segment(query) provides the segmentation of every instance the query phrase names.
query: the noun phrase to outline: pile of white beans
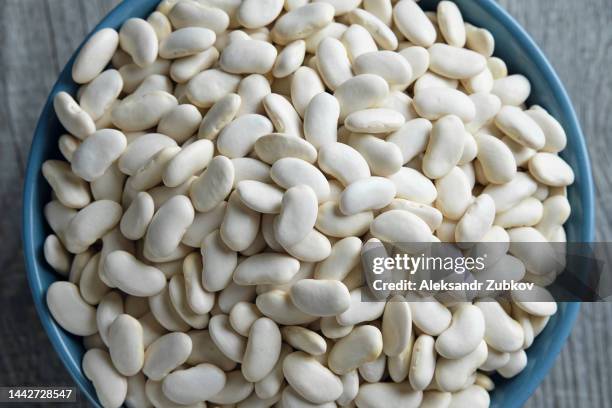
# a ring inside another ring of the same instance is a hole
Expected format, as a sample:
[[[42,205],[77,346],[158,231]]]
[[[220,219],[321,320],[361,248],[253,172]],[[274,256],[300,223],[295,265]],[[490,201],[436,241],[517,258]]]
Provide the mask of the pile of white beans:
[[[365,287],[359,259],[365,242],[500,242],[510,248],[487,265],[515,279],[545,284],[554,274],[529,246],[512,245],[521,242],[566,242],[563,225],[571,213],[565,188],[575,180],[571,167],[557,155],[566,145],[566,135],[559,123],[540,106],[525,107],[531,85],[523,75],[509,75],[503,61],[493,56],[494,39],[489,31],[466,23],[454,2],[441,1],[436,12],[425,12],[412,0],[164,0],[147,19],[129,18],[118,31],[102,28],[87,41],[73,64],[72,77],[81,87],[75,98],[64,91],[54,96],[55,113],[67,132],[58,139],[64,160],[47,160],[41,168],[54,193],[44,212],[52,231],[43,244],[47,262],[67,280],[51,284],[46,301],[55,321],[69,333],[84,337],[83,368],[104,407],[319,407],[487,407],[494,384],[489,376],[495,372],[509,379],[526,367],[526,350],[556,311],[556,303],[528,302],[516,295],[511,301],[447,302],[431,297],[423,301],[361,302]]]

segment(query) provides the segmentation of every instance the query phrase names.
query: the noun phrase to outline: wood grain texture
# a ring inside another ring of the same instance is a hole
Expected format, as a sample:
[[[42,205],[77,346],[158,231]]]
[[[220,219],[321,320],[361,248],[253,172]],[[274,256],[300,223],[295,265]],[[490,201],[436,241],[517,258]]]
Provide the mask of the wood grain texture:
[[[74,385],[72,380],[55,353],[37,317],[26,280],[20,236],[22,182],[31,138],[38,117],[48,94],[61,69],[87,33],[119,0],[1,0],[0,5],[0,96],[0,233],[0,271],[0,328],[2,335],[0,339],[0,385]],[[79,395],[76,407],[90,407],[84,396]],[[31,404],[30,406],[49,406],[49,404]]]
[[[19,239],[20,225],[21,185],[33,129],[47,95],[60,70],[88,31],[116,4],[119,0],[0,0],[0,181],[0,239],[3,245],[0,251],[0,326],[3,335],[0,339],[0,385],[41,385],[46,384],[69,385],[72,381],[54,352],[37,318],[27,285]],[[545,52],[565,84],[580,118],[590,151],[597,196],[597,238],[603,241],[612,241],[612,174],[608,158],[612,131],[612,121],[609,109],[612,104],[612,76],[608,73],[612,63],[612,8],[609,0],[500,0],[501,4],[523,25]],[[533,408],[612,407],[612,355],[606,346],[612,343],[612,304],[585,304],[571,336],[553,370],[526,405]],[[81,396],[78,406],[89,406]]]
[[[501,4],[523,25],[542,49],[556,70],[570,95],[582,125],[589,149],[596,189],[597,240],[612,241],[612,208],[610,204],[612,196],[612,175],[609,156],[611,147],[612,121],[609,109],[612,104],[612,78],[607,73],[612,63],[612,30],[608,24],[612,19],[612,8],[609,0],[585,0],[581,1],[561,0],[500,0]],[[607,408],[612,406],[612,356],[607,347],[612,342],[612,304],[583,304],[579,318],[566,345],[555,366],[529,402],[528,407],[564,408],[585,407],[598,407]]]

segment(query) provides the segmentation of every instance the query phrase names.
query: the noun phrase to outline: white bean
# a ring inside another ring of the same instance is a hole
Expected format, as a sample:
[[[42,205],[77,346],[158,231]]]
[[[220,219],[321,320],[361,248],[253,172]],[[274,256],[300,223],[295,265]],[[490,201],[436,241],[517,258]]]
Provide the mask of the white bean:
[[[432,297],[428,297],[426,298],[416,298],[413,300],[409,298],[412,315],[415,326],[425,333],[436,337],[449,327],[452,318],[451,314],[447,308]]]
[[[271,88],[267,78],[259,74],[252,74],[243,79],[240,83],[238,89],[238,95],[243,99],[237,115],[241,115],[249,113],[264,113],[263,101],[266,96],[271,93]]]
[[[307,53],[316,54],[317,47],[323,39],[328,38],[340,39],[348,27],[344,24],[337,22],[331,22],[331,23],[320,29],[308,36],[305,40],[305,44]],[[316,69],[316,57],[310,60],[313,62],[311,68]]]
[[[455,231],[455,238],[456,242],[471,243],[480,242],[490,230],[495,219],[495,204],[492,198],[486,194],[480,194],[467,209],[457,224]]]
[[[212,142],[203,138],[194,142],[185,147],[172,158],[167,164],[162,177],[164,184],[169,187],[176,187],[184,183],[194,175],[199,173],[206,168],[212,159],[214,151],[214,146]]]
[[[206,400],[213,396],[222,390],[226,382],[226,374],[219,368],[211,364],[204,363],[184,370],[177,370],[167,375],[162,382],[162,390],[166,397],[176,403],[184,405],[192,404]],[[206,384],[205,388],[201,384]]]
[[[248,382],[239,371],[233,371],[226,374],[226,380],[224,388],[219,392],[208,399],[208,401],[218,404],[233,404],[241,402],[251,395],[254,387],[252,383]]]
[[[256,255],[252,256],[240,263],[234,272],[233,278],[236,283],[240,285],[282,284],[290,281],[298,271],[300,267],[300,262],[291,257],[286,255],[273,253],[261,253]]]
[[[346,49],[341,41],[332,37],[328,37],[319,43],[316,51],[317,61],[317,66],[322,78],[330,90],[335,91],[340,85],[353,76],[351,65]]]
[[[398,40],[395,34],[386,24],[373,14],[365,10],[359,9],[355,9],[348,14],[348,21],[353,24],[358,24],[362,26],[370,33],[372,37],[381,48],[385,50],[395,50],[398,46]]]
[[[424,174],[433,179],[438,179],[447,175],[459,162],[463,153],[464,147],[464,142],[458,135],[463,134],[464,130],[464,126],[460,118],[454,115],[449,115],[443,117],[434,123],[426,150],[423,159],[423,170]]]
[[[186,27],[202,27],[207,28],[219,34],[226,30],[229,24],[229,16],[225,11],[218,7],[212,7],[205,3],[178,1],[168,14],[168,17],[176,29],[180,29]]]
[[[89,82],[96,78],[104,69],[107,66],[115,52],[119,43],[119,36],[117,32],[111,28],[104,28],[93,34],[82,47],[74,62],[72,69],[72,77],[75,82],[80,84],[84,84]]]
[[[105,257],[104,265],[105,275],[112,284],[121,290],[134,296],[140,296],[145,297],[152,296],[158,293],[165,287],[166,283],[165,277],[161,271],[153,266],[149,266],[141,262],[131,254],[125,251],[114,251]]]
[[[371,383],[377,383],[381,381],[386,372],[386,356],[381,353],[377,359],[373,361],[365,363],[358,369],[359,374],[366,382]]]
[[[500,304],[496,301],[490,299],[474,303],[481,311],[484,318],[485,330],[484,339],[489,346],[501,352],[514,352],[520,349],[523,343],[524,333],[519,323],[512,319],[504,310]]]
[[[75,254],[83,252],[91,245],[101,238],[117,224],[121,218],[122,212],[121,206],[115,202],[108,200],[100,200],[92,203],[80,210],[68,223],[64,232],[64,241],[67,250]]]
[[[531,175],[538,181],[546,185],[554,187],[564,187],[574,183],[574,174],[572,168],[561,158],[557,155],[552,153],[541,152],[534,155],[529,161],[529,170]]]
[[[219,314],[210,318],[209,326],[209,330],[211,338],[220,351],[228,358],[236,362],[242,362],[247,343],[247,339],[241,336],[233,330],[229,322],[228,316],[223,314]]]
[[[543,211],[542,216],[535,228],[543,234],[546,238],[550,240],[555,230],[566,222],[571,213],[571,207],[566,197],[562,196],[552,196],[543,201]]]
[[[479,308],[470,304],[466,304],[458,307],[454,312],[451,324],[435,341],[435,349],[442,357],[450,359],[459,359],[469,354],[476,349],[483,339],[485,331],[485,321],[482,313]]]
[[[315,404],[320,404],[336,400],[341,394],[343,389],[340,379],[328,369],[313,358],[302,352],[295,352],[288,355],[283,362],[283,371],[287,381],[302,397]]]
[[[350,184],[343,192],[340,198],[339,205],[342,212],[347,215],[352,215],[360,212],[382,208],[389,204],[396,194],[396,187],[394,183],[386,178],[378,177],[369,177],[371,178],[362,179]]]
[[[514,106],[504,106],[495,117],[495,124],[507,135],[515,141],[520,144],[533,149],[541,149],[545,143],[545,136],[542,130],[532,118],[519,108]]]
[[[318,168],[307,162],[301,159],[292,157],[288,157],[275,161],[270,171],[270,175],[273,181],[281,187],[287,189],[301,184],[309,186],[315,193],[319,202],[323,202],[329,197],[330,191],[329,183],[325,177]]]
[[[275,78],[284,78],[295,72],[303,63],[306,50],[306,45],[304,40],[296,40],[286,46],[279,52],[273,67],[272,72]]]
[[[98,397],[102,405],[109,408],[119,408],[124,402],[127,392],[128,385],[126,378],[119,373],[113,366],[109,354],[101,349],[94,348],[86,352],[83,357],[82,365],[85,376],[92,381]]]
[[[489,30],[476,27],[468,23],[465,23],[466,39],[466,47],[479,53],[486,57],[491,57],[494,51],[495,43],[495,39]]]
[[[97,179],[104,175],[104,174],[116,159],[117,160],[124,151],[127,145],[126,137],[122,132],[111,129],[102,129],[90,135],[87,139],[82,142],[74,153],[71,165],[73,172],[85,180],[92,181]]]
[[[64,276],[68,276],[68,273],[71,268],[72,260],[69,253],[63,246],[57,235],[51,234],[45,239],[43,250],[45,259],[50,266],[57,272]]]
[[[448,218],[452,220],[459,220],[466,211],[472,200],[471,187],[467,178],[460,168],[454,167],[450,172],[440,179],[436,180],[436,187],[438,194],[436,202],[436,207]]]
[[[435,372],[435,379],[441,390],[453,392],[460,391],[465,385],[469,378],[482,363],[486,360],[487,354],[487,343],[481,341],[477,348],[469,354],[459,359],[452,359],[440,358],[437,360]]]
[[[334,94],[340,106],[340,116],[339,118],[342,122],[350,113],[375,106],[387,97],[389,91],[389,87],[386,81],[378,75],[368,74],[362,74],[347,80],[336,89]]]
[[[504,105],[519,106],[523,104],[529,96],[531,91],[531,85],[527,78],[517,73],[516,75],[504,76],[495,80],[492,92],[494,95],[498,96]]]
[[[217,61],[219,57],[219,53],[217,49],[212,47],[201,52],[182,58],[176,59],[172,62],[169,73],[171,78],[176,82],[180,84],[183,84],[187,82],[200,72],[211,68]]]
[[[241,41],[232,41],[228,46],[224,48],[219,61],[220,67],[226,72],[237,74],[253,74],[251,73],[265,74],[271,70],[277,57],[277,52],[275,47],[268,42],[257,40],[243,40]]]
[[[137,18],[132,18],[124,22],[119,33],[119,43],[122,49],[129,54],[136,65],[144,67],[154,62],[158,54],[158,40],[154,29],[147,21]]]
[[[252,210],[242,203],[237,193],[232,193],[228,201],[228,205],[226,211],[220,230],[220,234],[224,243],[230,248],[235,251],[241,251],[249,247],[256,237],[260,223],[260,214]]]
[[[233,361],[225,356],[217,347],[212,340],[212,339],[208,330],[203,330],[199,331],[192,331],[187,332],[193,343],[192,352],[187,360],[187,364],[192,365],[197,365],[203,363],[208,363],[216,366],[225,371],[233,370],[236,366],[236,362]]]
[[[415,95],[420,93],[424,90],[430,88],[447,88],[455,90],[459,87],[459,81],[455,79],[449,79],[434,73],[430,71],[428,71],[419,78],[416,81],[413,88]]]
[[[453,89],[445,88],[428,88],[416,93],[414,100],[414,106],[417,112],[423,117],[430,120],[436,120],[446,115],[456,115],[465,123],[471,122],[475,117],[476,113],[474,104],[468,96],[461,92]]]
[[[174,87],[171,81],[167,76],[158,74],[154,74],[146,78],[134,91],[134,95],[139,95],[148,93],[154,91],[163,91],[172,94]]]
[[[91,197],[87,183],[76,174],[72,172],[71,167],[69,163],[57,160],[48,160],[43,163],[42,170],[43,175],[52,188],[54,193],[59,201],[67,207],[76,209],[83,208],[91,202]]]
[[[145,67],[140,67],[134,63],[130,63],[119,68],[119,72],[123,78],[124,84],[124,92],[132,92],[147,78],[152,75],[165,75],[169,73],[170,67],[170,61],[163,59],[157,59],[151,64]]]
[[[317,95],[324,92],[325,88],[318,74],[314,69],[307,67],[300,67],[293,75],[291,81],[291,100],[293,105],[300,116],[303,117],[306,109],[311,100]]]
[[[305,38],[312,34],[317,30],[324,27],[330,23],[334,16],[334,8],[328,4],[322,3],[313,3],[305,5],[294,10],[290,11],[279,18],[274,25],[271,34],[274,41],[282,45],[286,44],[295,40]]]
[[[153,217],[147,231],[144,240],[144,251],[147,257],[158,258],[162,258],[169,255],[176,250],[186,230],[192,224],[194,217],[194,210],[189,199],[181,194],[170,199],[161,206]]]
[[[395,183],[397,192],[396,197],[425,204],[431,204],[437,197],[437,192],[433,182],[418,171],[408,167],[402,167],[398,172],[387,177]]]
[[[46,301],[52,316],[59,325],[69,332],[76,335],[85,336],[92,335],[98,331],[96,323],[96,309],[87,303],[82,297],[77,286],[71,282],[57,281],[52,284],[47,291]]]
[[[490,183],[497,184],[503,184],[512,180],[516,174],[516,162],[509,147],[497,138],[486,134],[482,134],[477,137],[478,151],[478,159],[482,167],[485,176]]]
[[[253,323],[262,316],[255,304],[243,301],[234,305],[230,311],[229,318],[230,324],[235,331],[247,338]]]
[[[315,332],[300,326],[285,326],[281,330],[283,340],[296,349],[303,351],[314,356],[323,355],[327,350],[327,344],[324,338]]]
[[[439,28],[444,38],[449,45],[457,47],[463,47],[466,42],[466,33],[463,18],[459,9],[456,4],[450,1],[441,1],[437,7],[437,13],[436,15]]]
[[[520,202],[515,206],[508,210],[496,215],[494,223],[504,228],[525,227],[536,225],[541,219],[543,215],[543,205],[539,200],[533,197],[528,197]]]
[[[506,365],[497,369],[498,373],[505,378],[511,378],[515,376],[519,373],[526,367],[527,361],[527,356],[524,350],[519,350],[510,354],[510,359]]]
[[[466,79],[474,77],[484,71],[486,67],[486,59],[481,55],[475,52],[461,48],[443,44],[436,44],[429,48],[430,64],[429,68],[434,72],[445,77],[455,79]]]
[[[257,296],[256,303],[259,310],[266,316],[270,318],[279,324],[288,325],[293,325],[309,323],[317,319],[317,317],[304,313],[295,306],[291,300],[289,293],[282,290],[275,289]]]
[[[246,380],[250,382],[256,382],[261,380],[267,376],[272,370],[276,364],[279,358],[281,349],[281,333],[275,322],[268,318],[262,317],[254,322],[250,330],[241,369],[243,375]]]
[[[140,94],[133,94],[123,99],[117,106],[113,108],[111,115],[113,124],[123,131],[136,131],[145,130],[156,126],[164,115],[171,111],[174,107],[178,105],[177,99],[172,95],[166,92],[158,90]]]
[[[333,201],[328,201],[319,206],[319,210],[315,226],[319,230],[329,236],[341,238],[352,236],[361,236],[368,230],[373,219],[373,213],[369,211],[347,216],[340,211],[338,203]]]
[[[142,327],[136,319],[127,314],[120,314],[110,326],[108,330],[108,342],[110,354],[113,364],[119,372],[127,377],[135,375],[140,371],[144,362],[144,357],[143,334]]]
[[[91,118],[95,121],[99,120],[110,108],[117,100],[123,88],[123,79],[117,70],[110,69],[103,72],[99,75],[90,83],[86,87],[79,99],[79,103],[82,109],[89,114]]]
[[[384,353],[388,356],[392,357],[399,356],[409,345],[411,341],[412,331],[412,314],[409,305],[401,297],[397,296],[387,303],[383,316],[382,325],[382,330],[384,349]]]
[[[157,131],[170,137],[179,143],[183,143],[193,135],[198,129],[202,120],[202,116],[195,106],[188,104],[182,104],[177,106],[163,116],[158,124]]]
[[[347,145],[340,143],[331,143],[321,147],[318,158],[318,165],[324,172],[331,175],[342,183],[347,186],[353,182],[370,176],[370,171],[368,164],[358,151]]]
[[[542,150],[546,152],[556,153],[564,149],[567,143],[567,137],[563,128],[557,120],[542,108],[538,106],[534,106],[525,112],[529,116],[537,123],[544,133],[546,141]]]
[[[303,137],[303,128],[301,119],[298,113],[291,103],[284,97],[278,94],[270,93],[263,98],[263,106],[268,116],[274,125],[276,131],[292,136]]]
[[[287,190],[282,199],[282,204],[280,213],[275,222],[274,229],[278,242],[285,247],[290,247],[302,241],[314,226],[317,218],[318,201],[314,192],[311,188],[303,185],[298,185]]]
[[[400,170],[403,159],[400,149],[394,144],[386,141],[371,134],[365,134],[351,133],[348,141],[349,145],[359,152],[367,162],[372,174],[382,176],[389,176],[396,173]],[[403,122],[403,116],[394,111],[396,123],[401,126],[400,122]]]
[[[398,130],[405,122],[403,115],[391,109],[376,108],[357,111],[350,114],[345,118],[344,124],[347,130],[358,133],[370,133],[374,134],[381,133],[389,133]]]
[[[481,408],[488,407],[490,403],[490,396],[484,388],[473,384],[465,389],[452,394],[452,396],[449,407],[455,408],[468,407]]]
[[[517,172],[516,176],[509,182],[504,184],[499,185],[489,184],[483,191],[484,194],[488,194],[494,200],[495,204],[496,212],[501,212],[506,211],[513,207],[525,198],[531,196],[537,190],[537,184],[527,173],[521,172]]]
[[[335,11],[335,15],[338,16],[345,14],[357,8],[360,4],[362,0],[314,0],[317,2],[324,2],[330,4],[334,7]]]
[[[424,47],[428,47],[432,45],[436,39],[436,32],[435,28],[423,11],[413,0],[400,0],[395,6],[393,12],[394,22],[401,33],[410,41],[416,45]]]
[[[350,304],[350,295],[348,290],[345,285],[338,281],[334,280],[302,279],[294,284],[291,288],[291,298],[294,304],[301,310],[311,315],[320,316],[334,316],[343,312],[349,308]]]
[[[204,290],[202,286],[201,278],[202,264],[202,259],[199,254],[193,253],[188,255],[183,262],[183,272],[185,287],[185,295],[187,304],[192,311],[199,315],[203,315],[207,313],[214,307],[215,295]]]
[[[266,26],[272,22],[278,17],[282,10],[284,2],[283,0],[266,0],[265,3],[255,0],[248,0],[241,3],[236,16],[239,23],[245,27],[252,29]]]
[[[158,11],[154,11],[147,19],[147,22],[152,26],[156,34],[156,36],[160,42],[168,36],[172,31],[172,26],[169,20],[166,15]]]
[[[361,408],[374,408],[383,401],[390,406],[398,406],[409,408],[414,408],[419,407],[422,399],[422,392],[413,390],[408,382],[398,384],[390,382],[379,382],[381,383],[365,384],[360,387],[359,392],[355,400],[357,406]]]
[[[119,168],[124,174],[133,175],[154,159],[157,163],[148,170],[159,175],[159,179],[154,184],[149,186],[141,185],[138,183],[134,187],[144,188],[151,187],[160,182],[163,171],[157,168],[157,167],[171,158],[180,150],[177,149],[168,151],[161,156],[153,159],[154,156],[163,149],[169,147],[177,147],[177,142],[167,136],[157,133],[150,133],[137,137],[130,142],[118,161]],[[148,177],[141,177],[148,179]]]
[[[345,47],[349,58],[353,61],[362,54],[369,52],[377,51],[377,45],[369,32],[362,26],[358,24],[353,24],[342,34],[341,40]]]
[[[237,264],[237,254],[224,243],[218,230],[215,230],[205,237],[201,244],[203,258],[202,281],[203,286],[207,291],[215,292],[226,288],[232,279],[232,276]]]
[[[236,91],[240,81],[240,76],[224,72],[218,69],[208,69],[197,74],[187,82],[186,94],[188,99],[195,105],[202,108],[212,107],[218,101],[225,96]]]
[[[62,91],[55,95],[53,101],[53,107],[58,118],[63,127],[71,134],[82,140],[83,140],[91,134],[95,132],[96,128],[94,121],[79,105],[68,93]]]
[[[339,324],[343,326],[351,326],[362,322],[371,321],[379,318],[383,314],[385,303],[376,301],[366,302],[362,302],[362,296],[368,296],[366,292],[367,288],[363,287],[358,288],[350,291],[350,301],[351,301],[349,309],[335,317]]]

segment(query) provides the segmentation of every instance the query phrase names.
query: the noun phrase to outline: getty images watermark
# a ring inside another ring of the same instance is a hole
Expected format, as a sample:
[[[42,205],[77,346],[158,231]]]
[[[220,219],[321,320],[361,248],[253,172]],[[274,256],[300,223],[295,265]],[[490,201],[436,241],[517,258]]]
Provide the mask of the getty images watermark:
[[[469,256],[455,257],[426,256],[422,254],[417,256],[410,256],[406,254],[395,254],[395,256],[377,257],[373,258],[371,271],[375,275],[381,275],[389,270],[402,271],[412,277],[419,271],[444,271],[444,273],[453,273],[461,275],[467,272],[476,273],[484,271],[486,267],[486,255],[474,258]],[[376,279],[372,282],[372,286],[375,291],[413,291],[432,292],[455,291],[480,291],[485,290],[489,291],[512,290],[532,290],[535,286],[535,282],[522,282],[511,279],[505,280],[487,279],[483,282],[477,280],[465,281],[454,281],[446,279],[430,279],[405,280],[386,282],[381,279]]]
[[[383,243],[374,239],[365,244],[361,256],[362,277],[367,290],[363,291],[362,301],[385,301],[399,294],[412,301],[434,297],[456,301],[495,300],[512,296],[533,302],[568,301],[606,301],[612,299],[612,280],[605,267],[607,258],[612,258],[612,245],[608,243],[550,243],[546,242],[518,243],[498,242],[453,244],[447,243]]]

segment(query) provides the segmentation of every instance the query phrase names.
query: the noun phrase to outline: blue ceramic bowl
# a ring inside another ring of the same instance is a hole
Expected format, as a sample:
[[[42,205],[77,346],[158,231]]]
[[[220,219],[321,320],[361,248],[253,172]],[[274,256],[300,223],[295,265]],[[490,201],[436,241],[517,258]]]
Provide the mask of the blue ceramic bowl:
[[[569,145],[562,155],[572,167],[576,175],[576,183],[567,190],[572,207],[572,215],[567,224],[567,236],[570,241],[592,242],[594,231],[593,186],[587,150],[577,118],[567,94],[554,70],[529,35],[494,0],[456,0],[466,20],[478,26],[487,27],[496,39],[496,55],[506,61],[510,72],[523,74],[531,80],[532,94],[528,104],[538,104],[544,107],[561,122],[567,133]],[[23,212],[23,241],[28,277],[36,307],[43,325],[55,349],[69,372],[86,396],[94,405],[99,407],[92,384],[84,377],[80,364],[84,350],[80,339],[65,332],[53,321],[45,302],[46,289],[58,277],[46,263],[43,256],[43,242],[50,230],[44,219],[43,208],[50,198],[50,189],[41,174],[42,163],[49,158],[60,157],[57,146],[57,140],[63,130],[53,110],[51,97],[60,91],[76,92],[77,86],[71,79],[72,58],[62,72],[49,97],[39,120],[32,142],[25,182]],[[527,400],[549,370],[570,332],[579,310],[579,303],[560,304],[559,310],[528,351],[529,362],[525,370],[512,380],[499,380],[492,397],[492,406],[497,407],[519,407]],[[153,11],[159,0],[125,0],[119,5],[95,28],[94,32],[105,27],[119,28],[123,21],[131,17],[144,17]],[[420,3],[427,9],[434,10],[438,0],[425,0]]]

